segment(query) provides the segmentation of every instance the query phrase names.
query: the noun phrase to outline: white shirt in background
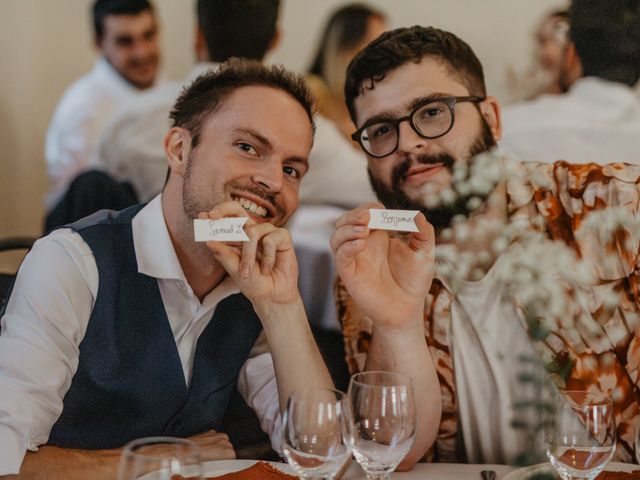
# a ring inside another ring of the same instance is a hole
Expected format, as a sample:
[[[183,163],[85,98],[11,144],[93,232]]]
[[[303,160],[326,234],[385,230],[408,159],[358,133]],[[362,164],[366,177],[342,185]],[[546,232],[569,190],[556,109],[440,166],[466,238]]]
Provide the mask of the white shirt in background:
[[[0,355],[0,475],[18,473],[26,450],[37,450],[38,446],[46,443],[51,429],[62,411],[64,398],[78,367],[80,344],[83,340],[98,290],[99,277],[94,257],[89,247],[78,234],[69,229],[59,229],[38,241],[23,262],[4,316],[1,320]],[[197,340],[207,325],[220,301],[239,291],[228,277],[200,302],[185,279],[164,221],[160,197],[157,196],[135,216],[132,223],[134,244],[139,272],[157,279],[161,296],[176,343],[187,385],[189,385]],[[275,372],[271,356],[261,335],[240,373],[238,387],[245,400],[257,413],[262,427],[271,437],[274,449],[278,450],[281,432],[279,406]]]
[[[532,101],[507,107],[503,110],[503,137],[500,145],[507,152],[526,160],[548,162],[564,160],[574,163],[640,163],[640,100],[634,90],[621,83],[611,82],[592,77],[578,79],[565,95],[544,95]]]
[[[102,57],[96,61],[93,70],[75,82],[67,89],[57,106],[47,132],[45,147],[45,154],[50,186],[49,191],[45,199],[45,204],[48,210],[52,209],[66,192],[69,185],[77,175],[91,168],[97,168],[97,161],[95,157],[95,150],[100,135],[108,120],[116,109],[133,98],[141,91],[127,81],[111,66],[107,60]]]
[[[355,148],[342,134],[334,123],[318,114],[316,120],[316,132],[313,146],[309,159],[309,169],[301,182],[300,191],[300,204],[331,205],[347,208],[354,208],[364,203],[378,201],[371,187],[367,172],[367,160],[361,149]]]
[[[188,85],[200,75],[218,66],[213,63],[202,62],[196,64],[183,83],[172,82],[139,95],[134,99],[119,107],[103,130],[99,138],[96,151],[98,161],[108,173],[118,180],[131,182],[142,203],[148,201],[161,192],[164,185],[168,168],[168,164],[163,146],[163,140],[170,127],[169,115],[183,87]]]

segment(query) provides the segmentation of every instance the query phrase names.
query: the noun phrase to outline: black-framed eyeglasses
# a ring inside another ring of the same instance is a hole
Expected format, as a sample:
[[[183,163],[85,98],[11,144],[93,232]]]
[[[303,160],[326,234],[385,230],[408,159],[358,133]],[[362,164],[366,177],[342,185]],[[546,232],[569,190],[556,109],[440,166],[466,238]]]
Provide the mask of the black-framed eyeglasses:
[[[352,139],[360,144],[364,151],[372,157],[381,158],[389,155],[397,150],[399,143],[399,124],[407,120],[417,134],[426,139],[433,139],[441,137],[450,131],[454,124],[455,118],[454,110],[457,103],[468,102],[478,103],[484,101],[486,97],[472,96],[458,96],[456,97],[445,97],[423,103],[412,110],[408,115],[394,120],[380,121],[364,125],[351,135]]]

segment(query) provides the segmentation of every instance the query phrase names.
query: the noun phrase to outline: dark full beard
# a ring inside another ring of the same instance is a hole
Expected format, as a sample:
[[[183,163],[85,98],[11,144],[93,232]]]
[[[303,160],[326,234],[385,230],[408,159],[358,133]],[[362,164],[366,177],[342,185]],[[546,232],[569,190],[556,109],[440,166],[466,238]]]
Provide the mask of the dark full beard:
[[[402,189],[402,183],[404,176],[411,166],[411,159],[407,159],[392,170],[392,186],[388,187],[380,180],[374,177],[370,169],[368,171],[372,187],[381,203],[387,208],[392,209],[418,210],[422,212],[437,232],[450,226],[453,218],[458,215],[467,216],[473,211],[467,206],[471,197],[479,197],[483,202],[487,199],[476,194],[463,196],[459,195],[453,205],[440,205],[436,207],[428,208],[422,202],[409,198]],[[496,143],[488,123],[482,118],[482,130],[478,137],[472,145],[469,152],[469,159],[494,147]],[[441,163],[453,176],[453,170],[456,160],[448,154],[424,155],[417,157],[418,162],[424,164],[436,164]]]

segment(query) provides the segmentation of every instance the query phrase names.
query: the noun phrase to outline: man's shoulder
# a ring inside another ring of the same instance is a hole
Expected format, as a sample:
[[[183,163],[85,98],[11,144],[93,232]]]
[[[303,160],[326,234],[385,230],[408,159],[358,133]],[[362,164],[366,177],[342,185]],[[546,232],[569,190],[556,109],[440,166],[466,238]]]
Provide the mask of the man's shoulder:
[[[90,116],[101,109],[105,102],[111,103],[116,100],[117,94],[111,89],[106,86],[95,76],[94,72],[90,72],[75,81],[66,89],[56,107],[55,116],[59,119],[70,119]]]

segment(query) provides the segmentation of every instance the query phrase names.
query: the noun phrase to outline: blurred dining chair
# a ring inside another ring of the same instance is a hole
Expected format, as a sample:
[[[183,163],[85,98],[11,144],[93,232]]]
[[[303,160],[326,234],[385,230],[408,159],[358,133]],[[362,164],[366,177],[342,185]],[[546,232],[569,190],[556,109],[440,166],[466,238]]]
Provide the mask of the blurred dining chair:
[[[5,238],[0,238],[0,253],[7,253],[12,254],[22,252],[24,256],[29,251],[36,239],[35,237],[9,237]],[[0,317],[2,316],[7,301],[10,295],[14,280],[17,272],[17,268],[7,271],[0,271]],[[14,261],[12,264],[20,262]]]

